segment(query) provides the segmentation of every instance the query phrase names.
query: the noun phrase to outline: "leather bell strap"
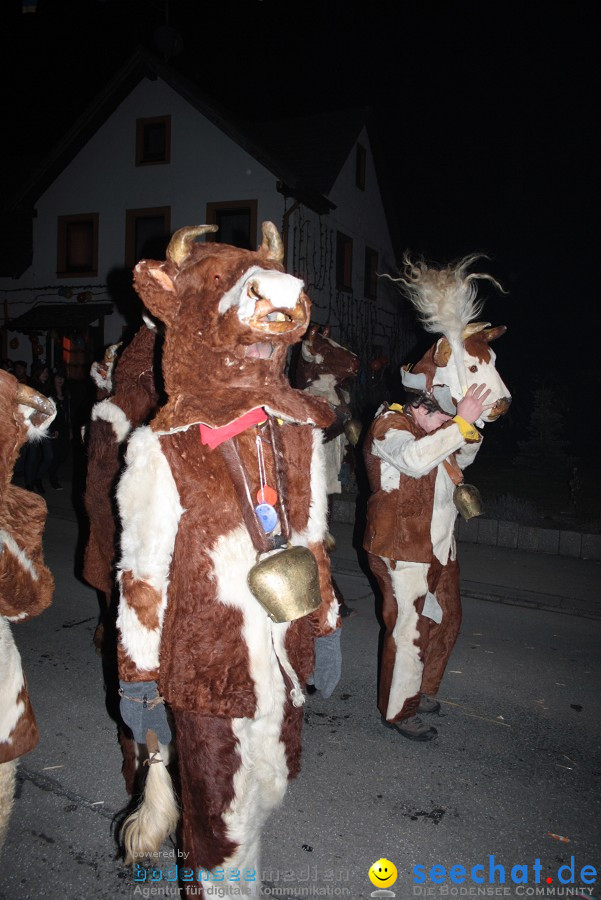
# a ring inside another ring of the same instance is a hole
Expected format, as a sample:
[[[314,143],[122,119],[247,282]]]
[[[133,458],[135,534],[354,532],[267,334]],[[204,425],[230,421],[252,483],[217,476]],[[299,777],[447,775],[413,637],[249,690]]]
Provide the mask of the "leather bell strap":
[[[283,467],[283,459],[272,421],[268,419],[268,427],[274,455],[276,488],[279,499],[281,534],[270,536],[266,534],[261,525],[253,504],[252,489],[248,475],[241,458],[236,438],[233,437],[219,445],[218,449],[225,463],[237,495],[244,521],[255,549],[263,554],[283,546],[289,540],[290,528],[284,501],[286,495],[285,474]]]
[[[460,468],[456,461],[455,454],[453,454],[442,462],[452,482],[456,485],[458,485],[462,483],[464,479],[464,473]]]

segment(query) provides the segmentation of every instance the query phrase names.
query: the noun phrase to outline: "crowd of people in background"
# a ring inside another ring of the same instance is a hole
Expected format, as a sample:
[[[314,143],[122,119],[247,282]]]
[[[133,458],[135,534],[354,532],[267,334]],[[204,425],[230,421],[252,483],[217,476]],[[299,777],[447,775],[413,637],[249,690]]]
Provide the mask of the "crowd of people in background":
[[[59,474],[62,467],[68,458],[72,436],[70,399],[65,370],[61,365],[52,369],[43,361],[37,360],[32,363],[28,374],[26,361],[17,360],[13,362],[4,361],[2,368],[10,372],[20,382],[30,386],[40,393],[54,400],[57,410],[57,414],[49,431],[50,440],[30,441],[23,446],[15,471],[15,475],[22,475],[27,489],[41,494],[45,494],[45,480],[55,490],[62,490]]]

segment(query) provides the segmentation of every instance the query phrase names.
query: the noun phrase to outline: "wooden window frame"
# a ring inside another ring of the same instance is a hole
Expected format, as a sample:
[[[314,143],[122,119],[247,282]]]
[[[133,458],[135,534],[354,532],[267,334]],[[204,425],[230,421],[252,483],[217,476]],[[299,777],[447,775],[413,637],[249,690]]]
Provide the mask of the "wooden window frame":
[[[99,213],[83,213],[82,214],[64,215],[58,216],[57,225],[57,277],[66,278],[97,277],[98,273],[98,247]],[[67,242],[69,225],[77,223],[90,223],[92,227],[91,267],[85,269],[81,268],[75,270],[68,267],[68,249]]]
[[[338,290],[352,293],[353,289],[353,241],[351,237],[337,230],[336,247],[336,286]],[[350,255],[348,261],[346,258],[346,251],[348,247]],[[341,251],[344,258],[340,263]],[[347,281],[346,275],[349,276]]]
[[[160,116],[147,118],[140,118],[136,120],[136,132],[135,163],[136,167],[144,167],[148,166],[169,164],[171,161],[171,115]],[[164,158],[160,159],[150,159],[145,157],[144,152],[144,132],[146,127],[155,124],[163,124],[165,127],[165,151]]]
[[[258,202],[255,198],[236,201],[210,202],[206,204],[206,224],[217,224],[218,212],[222,210],[233,210],[237,209],[250,211],[250,236],[251,250],[257,250],[257,226]],[[219,232],[215,233],[207,233],[204,238],[208,241],[219,242]]]
[[[135,246],[136,236],[136,223],[139,219],[163,217],[165,224],[165,234],[169,234],[171,230],[171,206],[161,207],[130,209],[126,209],[125,246],[124,263],[126,267],[133,268],[137,263]]]

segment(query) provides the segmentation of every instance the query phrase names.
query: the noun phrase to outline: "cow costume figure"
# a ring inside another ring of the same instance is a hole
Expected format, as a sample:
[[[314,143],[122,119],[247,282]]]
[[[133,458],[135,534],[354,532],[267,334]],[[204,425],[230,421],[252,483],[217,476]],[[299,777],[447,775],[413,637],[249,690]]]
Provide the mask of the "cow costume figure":
[[[115,490],[122,466],[122,448],[132,430],[145,423],[158,406],[158,396],[154,375],[154,361],[157,330],[150,320],[140,327],[126,347],[114,345],[108,348],[103,362],[92,364],[91,376],[98,389],[98,399],[91,412],[91,418],[87,431],[87,475],[84,499],[90,525],[88,542],[85,550],[83,571],[84,579],[99,592],[101,600],[101,618],[94,636],[94,643],[100,651],[103,646],[107,613],[111,613],[111,603],[115,589],[114,571],[117,530],[115,503]]]
[[[146,742],[151,758],[142,805],[124,824],[123,837],[128,858],[158,848],[179,818],[166,765],[170,737],[176,735],[182,818],[182,841],[190,866],[210,870],[223,866],[228,871],[250,869],[258,880],[260,830],[268,815],[282,800],[288,779],[299,773],[303,687],[314,666],[314,640],[334,634],[340,624],[323,541],[326,525],[326,494],[321,430],[333,419],[327,403],[291,388],[283,372],[288,347],[300,340],[309,323],[309,303],[301,281],[282,272],[283,245],[274,224],[263,223],[263,241],[257,253],[217,243],[196,243],[197,235],[216,230],[215,225],[182,229],[173,236],[164,262],[144,260],[135,267],[134,284],[147,309],[164,323],[163,372],[167,401],[146,427],[138,428],[129,439],[125,470],[116,492],[122,523],[118,625],[122,713],[140,744]],[[317,563],[322,600],[316,611],[290,622],[275,624],[249,589],[248,577],[266,541],[275,548],[285,540],[311,550]],[[259,516],[264,500],[272,506],[275,523]],[[164,716],[163,700],[174,721]]]
[[[478,428],[507,412],[511,397],[497,372],[490,342],[505,332],[505,327],[473,322],[482,308],[476,299],[477,279],[493,280],[489,275],[466,272],[476,256],[469,256],[454,266],[438,269],[406,259],[405,275],[398,281],[418,311],[426,330],[443,335],[414,367],[402,369],[403,384],[410,398],[403,408],[397,404],[380,408],[367,436],[364,451],[371,491],[364,542],[370,566],[382,592],[385,629],[380,673],[378,706],[385,723],[408,738],[420,741],[431,740],[438,732],[419,718],[418,712],[437,712],[441,705],[434,700],[461,625],[461,608],[454,528],[457,512],[456,487],[463,482],[463,470],[472,463],[482,443]]]
[[[327,491],[329,496],[342,492],[342,487],[339,476],[344,457],[349,445],[348,427],[350,423],[357,424],[351,417],[349,383],[356,378],[359,371],[359,360],[356,354],[334,341],[330,336],[330,325],[325,326],[320,333],[318,325],[312,325],[301,345],[301,350],[293,381],[294,386],[315,396],[324,398],[330,405],[335,415],[335,420],[325,431],[325,451],[326,457]]]
[[[13,470],[21,447],[28,439],[40,440],[57,414],[54,403],[18,381],[10,374],[0,369],[0,727],[0,847],[4,839],[13,802],[17,760],[37,746],[39,735],[22,668],[20,655],[14,642],[9,622],[21,623],[40,613],[50,605],[54,587],[52,575],[44,565],[42,551],[42,534],[47,514],[46,503],[39,495],[11,484]]]
[[[362,424],[352,417],[349,388],[351,382],[356,378],[359,371],[359,358],[355,353],[334,341],[330,336],[330,326],[326,325],[320,333],[318,325],[312,325],[302,343],[292,382],[294,386],[327,401],[334,412],[335,420],[324,432],[324,450],[326,465],[326,488],[328,496],[328,519],[331,519],[333,496],[342,492],[340,473],[349,445],[355,446],[359,438]],[[340,617],[348,617],[356,613],[346,603],[337,583],[333,578],[333,587],[339,602]],[[331,554],[334,550],[337,542],[329,530],[326,535],[326,547]]]

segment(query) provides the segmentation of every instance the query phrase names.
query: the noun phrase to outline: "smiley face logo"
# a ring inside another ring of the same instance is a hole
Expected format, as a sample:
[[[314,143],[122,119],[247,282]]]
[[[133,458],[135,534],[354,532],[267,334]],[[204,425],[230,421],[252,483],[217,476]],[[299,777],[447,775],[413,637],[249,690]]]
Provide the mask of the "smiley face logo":
[[[392,886],[397,878],[397,870],[394,864],[385,858],[381,858],[373,863],[368,872],[369,878],[373,885],[379,888],[384,888]]]

